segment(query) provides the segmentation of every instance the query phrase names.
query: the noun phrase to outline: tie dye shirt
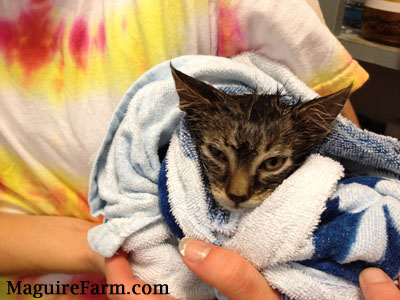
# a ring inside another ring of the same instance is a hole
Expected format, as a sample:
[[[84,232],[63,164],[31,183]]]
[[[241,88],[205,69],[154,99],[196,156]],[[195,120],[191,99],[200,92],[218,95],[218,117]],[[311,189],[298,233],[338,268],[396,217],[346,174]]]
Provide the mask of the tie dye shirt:
[[[297,0],[282,1],[278,0],[184,0],[155,1],[149,0],[60,1],[32,0],[16,1],[0,0],[0,207],[4,210],[18,209],[30,214],[63,215],[92,219],[86,200],[91,155],[96,152],[114,108],[131,83],[151,67],[167,59],[186,54],[199,54],[231,56],[245,50],[254,50],[287,64],[295,74],[322,95],[335,91],[354,80],[356,88],[366,80],[366,74],[329,32],[309,5]]]
[[[177,56],[192,54],[216,55],[229,57],[247,50],[253,50],[286,64],[297,76],[322,95],[337,91],[353,82],[356,89],[365,82],[368,75],[346,51],[320,20],[321,15],[317,0],[104,0],[89,1],[79,0],[0,0],[0,211],[19,212],[31,214],[72,216],[89,220],[97,220],[90,216],[87,200],[88,180],[91,168],[91,158],[100,144],[114,109],[129,86],[142,74],[154,65]]]

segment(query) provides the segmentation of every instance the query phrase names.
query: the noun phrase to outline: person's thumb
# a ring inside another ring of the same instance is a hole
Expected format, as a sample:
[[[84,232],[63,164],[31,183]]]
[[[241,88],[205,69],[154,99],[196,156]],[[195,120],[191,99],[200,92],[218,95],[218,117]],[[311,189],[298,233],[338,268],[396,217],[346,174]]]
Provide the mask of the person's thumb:
[[[277,291],[273,290],[262,275],[246,260],[235,252],[227,249],[189,238],[185,238],[180,241],[179,248],[183,258],[184,263],[201,279],[216,288],[222,293],[230,299],[240,300],[263,299],[277,300],[281,298]]]
[[[400,292],[392,280],[381,270],[377,268],[367,268],[362,271],[360,275],[359,280],[360,286],[364,296],[365,300],[378,300],[385,299],[396,300],[400,300]]]

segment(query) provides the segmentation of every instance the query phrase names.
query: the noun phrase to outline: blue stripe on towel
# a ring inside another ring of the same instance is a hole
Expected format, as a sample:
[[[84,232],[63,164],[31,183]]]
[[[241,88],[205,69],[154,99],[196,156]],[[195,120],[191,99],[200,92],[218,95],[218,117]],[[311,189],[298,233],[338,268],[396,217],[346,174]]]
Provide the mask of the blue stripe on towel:
[[[181,131],[179,125],[176,130],[176,133],[178,137],[181,142],[182,152],[183,153],[185,157],[187,157],[192,160],[200,162],[196,147],[192,142],[192,138],[190,132],[186,129],[188,125],[188,121],[184,118],[183,123],[182,129]]]
[[[358,213],[349,213],[341,211],[338,207],[340,198],[336,197],[327,202],[327,207],[322,216],[320,225],[314,233],[313,239],[314,251],[312,259],[299,262],[303,265],[314,268],[333,275],[342,277],[353,282],[358,283],[358,276],[362,269],[369,266],[366,262],[354,262],[347,264],[341,264],[337,261],[343,261],[348,255],[357,237],[357,230],[365,210]]]
[[[338,249],[329,249],[329,241],[326,240],[316,241],[319,245],[323,245],[335,254],[332,256],[333,260],[326,260],[326,256],[321,259],[317,259],[319,255],[315,255],[311,260],[306,260],[298,262],[305,266],[317,269],[335,276],[338,276],[358,284],[359,275],[362,270],[369,267],[377,267],[383,270],[393,279],[397,278],[400,271],[398,261],[400,261],[400,243],[391,243],[391,246],[387,248],[384,256],[379,260],[373,263],[368,263],[364,261],[356,261],[345,264],[341,264],[337,262],[338,260],[335,253]],[[392,217],[389,209],[387,205],[382,206],[386,219],[387,241],[400,241],[400,234]],[[344,234],[343,244],[342,242],[343,248],[338,252],[340,252],[344,249],[348,248],[346,234]],[[324,247],[316,247],[315,253],[321,254],[321,251],[325,251],[325,255],[327,249],[321,249]],[[358,213],[360,217],[363,213]],[[343,251],[344,254],[347,251]]]
[[[166,164],[166,159],[164,159],[161,165],[159,176],[158,186],[159,202],[161,212],[167,224],[171,231],[176,237],[180,239],[184,237],[183,231],[182,230],[177,223],[175,217],[172,215],[171,208],[169,201],[169,195],[167,185],[167,175],[166,177],[167,169]]]
[[[329,222],[333,219],[340,213],[339,208],[339,197],[335,197],[334,199],[331,199],[327,201],[326,206],[327,206],[324,212],[322,213],[321,218],[321,224],[325,224]]]
[[[343,212],[328,223],[321,223],[315,232],[313,238],[313,242],[315,249],[313,259],[328,258],[334,259],[336,261],[343,261],[349,253],[351,248],[357,237],[357,231],[362,217],[365,211],[360,211],[362,212],[352,214],[352,213]]]
[[[254,88],[246,87],[241,84],[233,84],[229,85],[224,85],[216,88],[219,88],[217,89],[227,94],[233,95],[244,94],[250,94],[254,93]]]
[[[293,300],[295,299],[291,298],[288,296],[282,293],[281,296],[281,300]]]
[[[385,255],[380,265],[381,268],[393,279],[397,278],[400,271],[399,263],[400,259],[400,242],[391,243],[391,247],[387,247]],[[396,227],[395,223],[390,213],[388,206],[384,204],[383,208],[385,215],[386,219],[387,237],[388,241],[400,241],[400,234]]]
[[[368,186],[368,187],[375,188],[376,184],[384,179],[382,177],[368,176],[361,176],[359,177],[355,177],[343,180],[344,181],[341,181],[342,184],[346,184],[357,183]]]
[[[400,144],[397,140],[378,135],[367,131],[362,131],[352,124],[348,122],[335,122],[333,131],[331,132],[329,136],[319,148],[320,153],[324,155],[347,159],[367,166],[372,166],[379,170],[391,171],[396,178],[400,178],[399,174],[400,164]]]
[[[358,284],[358,280],[360,272],[364,269],[368,267],[373,267],[377,265],[359,261],[357,261],[345,264],[341,264],[333,261],[323,260],[308,260],[300,262],[301,264],[330,274],[336,276],[343,278],[352,282]]]

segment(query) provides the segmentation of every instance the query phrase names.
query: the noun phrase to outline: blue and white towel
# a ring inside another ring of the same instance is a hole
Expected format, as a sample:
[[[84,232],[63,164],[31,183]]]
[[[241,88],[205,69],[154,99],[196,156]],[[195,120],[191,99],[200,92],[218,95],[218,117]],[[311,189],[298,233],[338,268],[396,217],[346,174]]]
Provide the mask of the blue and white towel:
[[[257,267],[273,286],[291,299],[362,299],[358,283],[358,274],[364,267],[377,266],[382,268],[393,278],[397,276],[400,268],[400,145],[397,140],[360,130],[342,117],[338,117],[332,133],[307,161],[278,187],[260,206],[251,211],[230,213],[217,205],[210,195],[196,148],[193,144],[185,124],[184,115],[178,108],[178,98],[170,72],[168,61],[152,69],[140,78],[128,91],[115,113],[104,142],[98,154],[92,174],[89,201],[94,215],[105,214],[105,223],[89,231],[89,243],[94,250],[105,256],[111,256],[121,247],[132,254],[130,258],[136,276],[147,282],[168,284],[172,297],[183,299],[213,299],[216,293],[213,288],[202,282],[185,267],[177,248],[177,240],[183,236],[189,236],[232,249],[244,256]],[[253,53],[246,53],[232,59],[203,56],[187,56],[172,60],[175,68],[209,83],[226,92],[236,94],[256,87],[259,92],[273,92],[282,88],[286,94],[308,100],[318,96],[291,73],[286,67]],[[170,143],[165,160],[161,164],[157,150]]]

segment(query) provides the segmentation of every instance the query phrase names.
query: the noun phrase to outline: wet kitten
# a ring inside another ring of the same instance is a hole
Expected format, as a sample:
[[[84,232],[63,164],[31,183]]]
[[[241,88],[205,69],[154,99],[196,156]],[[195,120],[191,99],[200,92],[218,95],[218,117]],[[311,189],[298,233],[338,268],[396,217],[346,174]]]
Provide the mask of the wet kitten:
[[[332,95],[319,98],[303,103],[299,101],[295,105],[290,105],[280,100],[281,94],[265,95],[256,93],[243,95],[228,95],[205,83],[191,77],[175,69],[171,66],[171,70],[180,100],[179,106],[182,111],[186,112],[192,136],[198,146],[208,179],[210,183],[212,194],[217,202],[226,208],[231,209],[253,208],[257,206],[286,178],[295,170],[330,131],[331,124],[341,111],[350,92],[351,86]]]

